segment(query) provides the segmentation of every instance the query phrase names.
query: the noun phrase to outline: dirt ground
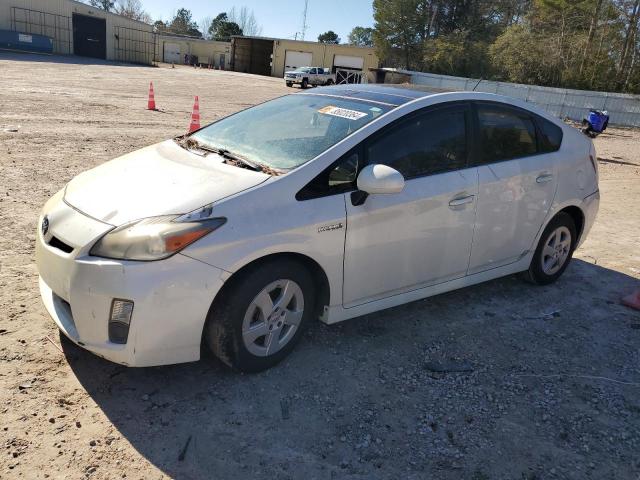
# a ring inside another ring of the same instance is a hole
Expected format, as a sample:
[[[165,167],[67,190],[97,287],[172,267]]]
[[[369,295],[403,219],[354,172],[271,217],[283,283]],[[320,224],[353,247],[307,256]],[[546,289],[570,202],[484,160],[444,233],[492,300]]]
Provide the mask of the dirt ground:
[[[512,276],[330,326],[314,323],[294,353],[280,366],[258,375],[238,375],[209,356],[196,363],[157,368],[129,369],[104,361],[63,339],[43,308],[38,293],[34,249],[37,214],[45,201],[76,174],[119,155],[186,131],[194,95],[198,95],[204,123],[288,91],[281,80],[226,72],[163,67],[153,68],[84,62],[80,59],[0,54],[0,413],[0,478],[141,478],[378,479],[639,479],[640,468],[640,313],[619,304],[620,297],[640,287],[640,131],[613,128],[595,140],[600,162],[602,203],[596,225],[564,276],[554,286],[534,287]],[[145,110],[149,80],[154,82],[159,113]],[[454,362],[463,372],[433,372],[432,362]]]

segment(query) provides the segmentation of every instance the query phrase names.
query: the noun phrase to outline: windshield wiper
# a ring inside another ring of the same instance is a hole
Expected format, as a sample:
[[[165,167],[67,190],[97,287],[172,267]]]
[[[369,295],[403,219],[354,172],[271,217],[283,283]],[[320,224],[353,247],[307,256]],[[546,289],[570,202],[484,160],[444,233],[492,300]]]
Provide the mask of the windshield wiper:
[[[247,168],[255,171],[259,171],[274,176],[281,175],[283,172],[263,164],[251,161],[228,150],[228,149],[206,145],[190,137],[179,137],[175,140],[184,148],[190,150],[195,149],[212,153],[219,155],[227,160],[225,163],[233,165],[242,168]]]
[[[252,169],[253,170],[258,171],[262,170],[261,166],[242,157],[237,155],[226,149],[222,148],[217,148],[211,147],[211,151],[221,156],[226,159],[231,161],[234,165]]]

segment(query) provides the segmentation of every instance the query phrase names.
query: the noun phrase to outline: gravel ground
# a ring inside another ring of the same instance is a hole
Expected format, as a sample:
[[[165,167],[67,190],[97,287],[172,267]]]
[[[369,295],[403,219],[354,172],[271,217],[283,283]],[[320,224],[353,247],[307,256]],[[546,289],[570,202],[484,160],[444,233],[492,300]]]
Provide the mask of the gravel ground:
[[[512,276],[330,326],[313,323],[295,352],[278,367],[258,375],[242,375],[228,370],[210,356],[194,364],[131,370],[100,359],[62,339],[40,302],[33,251],[37,214],[45,200],[78,173],[114,157],[186,131],[194,94],[198,93],[204,122],[287,92],[281,80],[228,72],[124,66],[65,58],[4,54],[0,56],[0,441],[5,447],[0,460],[0,478],[175,478],[438,479],[639,479],[640,467],[640,313],[619,305],[620,296],[640,287],[640,131],[613,129],[596,140],[600,161],[602,202],[597,224],[562,279],[552,286],[534,287]],[[160,112],[145,111],[148,82],[153,80]]]

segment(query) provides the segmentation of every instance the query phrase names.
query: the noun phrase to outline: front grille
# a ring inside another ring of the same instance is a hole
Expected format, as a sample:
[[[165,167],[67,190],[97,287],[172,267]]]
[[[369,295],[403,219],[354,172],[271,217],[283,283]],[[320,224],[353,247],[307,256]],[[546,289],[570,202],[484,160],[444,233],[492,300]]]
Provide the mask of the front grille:
[[[54,248],[56,248],[62,251],[67,254],[72,252],[73,251],[73,247],[65,243],[53,235],[50,241],[49,240],[49,245]]]

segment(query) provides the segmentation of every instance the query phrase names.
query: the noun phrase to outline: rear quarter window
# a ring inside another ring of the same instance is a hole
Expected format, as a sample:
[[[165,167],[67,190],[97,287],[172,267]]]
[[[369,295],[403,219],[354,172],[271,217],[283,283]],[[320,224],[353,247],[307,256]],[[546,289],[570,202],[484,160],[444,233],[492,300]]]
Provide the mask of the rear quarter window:
[[[562,128],[549,121],[539,117],[537,119],[538,126],[540,133],[540,151],[545,153],[552,152],[559,150],[562,142],[563,134]]]

